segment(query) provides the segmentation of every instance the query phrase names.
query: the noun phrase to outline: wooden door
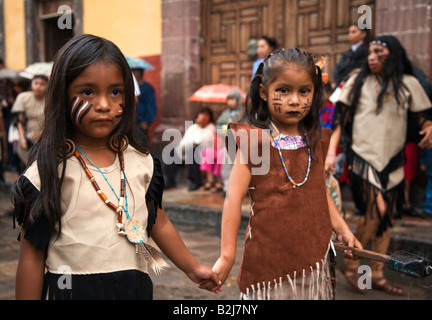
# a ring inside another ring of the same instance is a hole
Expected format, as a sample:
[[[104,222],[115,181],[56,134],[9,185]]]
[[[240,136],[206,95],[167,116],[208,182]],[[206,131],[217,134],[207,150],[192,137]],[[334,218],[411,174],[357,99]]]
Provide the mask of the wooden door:
[[[201,70],[203,84],[210,84],[221,83],[238,86],[244,90],[248,90],[252,74],[252,65],[254,60],[247,55],[247,47],[249,40],[265,35],[276,38],[278,42],[282,42],[285,34],[284,25],[284,0],[203,0],[201,22],[202,31],[201,54],[202,61]]]
[[[361,14],[357,12],[360,5],[369,5],[374,13],[374,0],[203,0],[202,4],[201,25],[201,60],[201,76],[203,84],[222,83],[236,85],[245,90],[249,88],[253,60],[247,54],[247,44],[249,40],[265,35],[276,38],[281,47],[291,48],[295,47],[321,55],[326,58],[327,66],[325,70],[332,81],[332,71],[342,55],[350,46],[348,38],[348,29],[351,24],[357,22]]]
[[[325,71],[329,73],[330,81],[333,79],[332,75],[332,71],[334,67],[339,61],[343,52],[350,48],[350,43],[348,39],[348,31],[350,24],[357,23],[364,13],[358,13],[358,8],[362,5],[368,5],[372,10],[372,17],[374,17],[374,7],[375,1],[369,0],[287,0],[286,11],[286,21],[285,27],[287,31],[285,42],[288,47],[296,47],[300,49],[309,51],[318,55],[323,55],[326,59],[326,67]],[[372,27],[375,25],[373,20]]]

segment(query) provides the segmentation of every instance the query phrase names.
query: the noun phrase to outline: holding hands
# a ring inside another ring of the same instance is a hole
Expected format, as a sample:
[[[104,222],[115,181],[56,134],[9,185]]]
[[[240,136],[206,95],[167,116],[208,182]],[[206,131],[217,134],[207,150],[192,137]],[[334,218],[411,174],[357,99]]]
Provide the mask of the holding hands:
[[[219,280],[219,282],[217,282],[211,279],[205,280],[200,282],[199,287],[199,288],[208,290],[213,292],[218,293],[222,291],[222,284],[225,283],[225,282],[228,277],[234,262],[230,262],[226,259],[221,256],[218,259],[214,265],[212,269],[213,271],[216,275]]]
[[[210,267],[202,265],[198,265],[195,269],[191,270],[191,272],[187,272],[186,274],[190,280],[194,282],[199,284],[198,288],[207,290],[216,293],[220,293],[221,289],[222,282],[220,281],[218,276]]]

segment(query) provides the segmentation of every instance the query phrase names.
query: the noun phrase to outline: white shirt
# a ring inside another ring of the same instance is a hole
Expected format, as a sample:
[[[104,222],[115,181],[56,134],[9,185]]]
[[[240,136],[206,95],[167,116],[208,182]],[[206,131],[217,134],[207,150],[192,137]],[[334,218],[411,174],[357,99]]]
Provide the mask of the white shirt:
[[[351,46],[351,50],[354,52],[352,53],[356,52],[359,47],[363,44],[363,40],[362,40],[357,43]]]

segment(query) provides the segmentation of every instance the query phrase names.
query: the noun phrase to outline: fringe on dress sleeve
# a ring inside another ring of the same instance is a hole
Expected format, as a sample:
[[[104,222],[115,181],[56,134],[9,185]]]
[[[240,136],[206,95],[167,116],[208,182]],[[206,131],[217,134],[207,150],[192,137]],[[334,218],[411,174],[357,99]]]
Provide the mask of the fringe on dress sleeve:
[[[24,238],[39,250],[47,250],[52,233],[50,230],[47,219],[43,215],[38,216],[31,214],[31,208],[34,201],[39,194],[38,190],[31,182],[28,178],[23,175],[21,175],[11,188],[11,195],[14,206],[13,215],[13,227],[16,228],[15,221],[19,224],[18,225],[25,228],[25,234]],[[20,240],[20,234],[17,239]]]
[[[146,196],[146,201],[150,204],[149,207],[147,229],[147,233],[149,234],[156,220],[157,216],[157,212],[158,208],[162,209],[162,201],[164,186],[164,181],[162,168],[161,164],[159,160],[153,157],[154,165],[153,173]]]

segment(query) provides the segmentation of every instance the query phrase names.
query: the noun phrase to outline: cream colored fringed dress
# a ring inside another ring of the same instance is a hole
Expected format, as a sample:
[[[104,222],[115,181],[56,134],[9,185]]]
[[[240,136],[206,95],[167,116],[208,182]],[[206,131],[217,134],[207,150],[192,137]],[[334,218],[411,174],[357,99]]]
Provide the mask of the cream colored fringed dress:
[[[151,280],[148,274],[148,267],[141,255],[136,253],[135,246],[123,235],[118,234],[117,225],[117,215],[100,198],[76,157],[72,157],[67,160],[65,178],[61,189],[62,221],[61,234],[50,233],[44,220],[36,217],[35,221],[26,231],[26,237],[38,250],[47,249],[46,269],[43,299],[151,299],[153,290]],[[148,241],[148,233],[155,221],[157,208],[161,206],[162,194],[164,185],[160,162],[149,154],[146,155],[129,146],[124,152],[127,203],[129,215],[139,220],[146,230],[145,241]],[[32,201],[39,194],[40,182],[37,166],[35,162],[19,179],[14,186],[14,193],[22,195],[21,199],[16,196],[17,205],[14,211],[18,222],[22,223],[27,208],[20,200]],[[118,196],[120,190],[120,165],[118,157],[110,167],[100,168]],[[96,167],[88,166],[100,188],[112,203],[117,203],[116,196]],[[71,282],[67,283],[67,278],[61,276],[65,273],[72,275]],[[148,211],[146,201],[153,202]]]
[[[332,288],[329,270],[328,256],[332,231],[328,208],[326,187],[324,173],[324,162],[331,132],[324,128],[322,140],[317,144],[316,151],[317,161],[312,161],[309,178],[303,186],[296,187],[288,180],[282,165],[277,148],[270,144],[270,168],[266,174],[252,174],[249,189],[251,204],[250,218],[246,233],[244,253],[237,281],[243,299],[332,299]],[[267,152],[262,147],[264,139],[270,139],[268,132],[248,124],[232,123],[228,135],[228,141],[235,139],[237,146],[243,151],[248,150],[247,161],[250,169],[260,166],[251,156]],[[290,176],[297,182],[301,182],[305,177],[308,165],[308,149],[304,145],[295,149],[281,151]],[[243,144],[247,144],[247,148],[241,149]],[[254,129],[257,134],[251,134]]]

